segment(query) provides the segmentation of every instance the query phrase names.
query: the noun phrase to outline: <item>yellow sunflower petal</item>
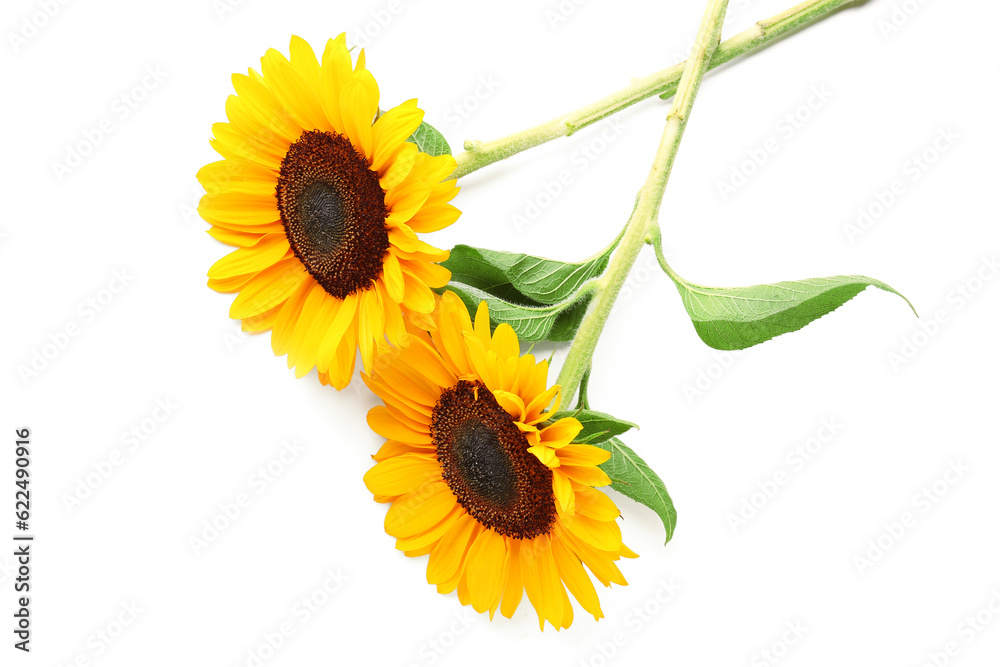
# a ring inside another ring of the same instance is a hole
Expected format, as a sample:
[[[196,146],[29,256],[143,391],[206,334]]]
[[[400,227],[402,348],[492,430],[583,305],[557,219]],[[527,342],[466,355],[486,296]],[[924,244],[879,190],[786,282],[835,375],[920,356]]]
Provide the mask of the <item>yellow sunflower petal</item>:
[[[405,426],[392,416],[384,406],[375,406],[368,412],[367,421],[372,430],[386,438],[409,443],[422,444],[430,444],[432,439],[425,433],[419,433]]]
[[[512,327],[506,323],[502,323],[497,326],[492,339],[492,349],[502,361],[512,358],[517,358],[520,353],[519,345],[517,336]]]
[[[504,390],[496,389],[493,394],[499,404],[516,422],[522,419],[524,411],[524,404],[521,398],[515,394]]]
[[[537,394],[531,387],[527,389],[533,397],[526,407],[526,422],[531,424],[541,421],[545,418],[545,412],[547,407],[555,402],[552,408],[547,411],[553,413],[558,410],[561,391],[559,385],[555,385],[547,390]],[[563,434],[568,431],[560,430],[550,434],[551,440],[555,440],[557,434]],[[544,387],[544,379],[542,384]]]
[[[449,154],[443,154],[439,156],[433,156],[423,153],[415,166],[416,175],[423,180],[430,183],[436,183],[442,181],[454,172],[457,165],[455,158]]]
[[[334,130],[340,133],[344,132],[340,101],[340,95],[344,85],[352,73],[352,66],[351,57],[346,45],[346,33],[341,33],[338,37],[328,40],[323,54],[322,63],[320,89],[321,93],[320,98],[327,117]]]
[[[576,509],[576,495],[573,490],[572,483],[568,477],[558,469],[553,470],[553,492],[557,502],[564,513],[569,514],[575,513]]]
[[[467,515],[455,521],[452,527],[441,539],[430,554],[427,569],[427,583],[436,584],[449,580],[457,573],[463,564],[472,541],[480,533],[479,524],[471,517]]]
[[[395,254],[391,252],[387,252],[384,259],[383,270],[383,277],[386,289],[389,296],[395,303],[402,303],[405,292],[403,276],[399,261]]]
[[[606,486],[611,484],[611,480],[604,471],[595,466],[579,466],[563,463],[560,467],[565,475],[574,481],[590,486],[595,487]]]
[[[539,619],[539,629],[543,630],[547,614],[542,593],[542,589],[539,580],[539,569],[535,552],[536,547],[534,542],[523,542],[519,551],[519,568],[524,590]]]
[[[258,243],[248,248],[241,248],[225,256],[210,267],[208,277],[216,279],[229,278],[259,272],[283,258],[289,250],[288,242],[283,234],[269,234],[262,237]]]
[[[424,206],[409,219],[408,224],[413,231],[420,233],[428,233],[441,230],[458,220],[461,212],[455,206],[445,203],[436,203]]]
[[[613,500],[604,493],[592,488],[585,488],[576,492],[576,509],[580,513],[598,521],[613,521],[620,516],[620,512]]]
[[[380,186],[387,191],[396,187],[402,183],[411,172],[419,154],[419,150],[413,142],[403,142],[383,164],[379,170]]]
[[[560,519],[565,527],[575,536],[595,549],[602,551],[614,552],[620,549],[622,543],[620,529],[615,521],[598,521],[582,514],[570,515],[560,515]]]
[[[560,540],[553,539],[552,543],[554,560],[559,572],[559,576],[581,606],[594,616],[595,620],[603,619],[603,614],[597,593],[591,580],[585,571],[579,558],[572,554]]]
[[[345,134],[365,159],[371,160],[372,146],[372,121],[377,111],[378,98],[376,94],[373,98],[370,88],[356,77],[347,82],[341,92],[341,110]]]
[[[553,526],[553,533],[554,539],[564,540],[572,550],[603,585],[609,586],[613,583],[627,586],[627,582],[615,564],[610,552],[604,552],[591,547],[588,543],[574,535],[560,520]]]
[[[245,332],[255,334],[264,332],[272,328],[279,314],[282,307],[280,305],[256,316],[241,320],[241,329]]]
[[[345,333],[337,348],[335,364],[331,364],[330,372],[326,374],[321,374],[321,382],[333,385],[336,389],[341,390],[349,384],[353,375],[357,353],[356,333],[350,327]]]
[[[320,65],[312,48],[305,40],[297,36],[292,36],[290,40],[290,55],[289,62],[304,79],[309,87],[314,91],[320,90],[321,76]]]
[[[428,554],[433,547],[455,524],[461,518],[466,514],[465,510],[456,502],[449,513],[437,524],[425,532],[404,538],[398,538],[396,542],[396,548],[404,552],[408,552],[429,547]]]
[[[610,452],[591,445],[581,444],[571,444],[559,449],[558,455],[563,465],[582,466],[597,466],[607,461],[611,456]]]
[[[444,482],[430,483],[399,497],[388,510],[385,521],[385,532],[395,537],[407,537],[426,532],[446,518],[455,506],[456,500],[448,486]]]
[[[431,288],[440,288],[446,286],[451,279],[452,275],[450,270],[439,264],[428,262],[417,262],[410,260],[402,260],[400,263],[404,270],[412,275],[421,282]]]
[[[261,145],[255,137],[240,132],[238,127],[228,123],[215,123],[212,127],[213,139],[210,140],[210,145],[223,157],[230,160],[249,163],[254,166],[268,170],[276,173],[280,166],[280,161],[273,151]]]
[[[577,419],[570,417],[559,419],[559,420],[541,430],[541,439],[547,446],[559,448],[572,442],[582,430],[582,425]]]
[[[424,485],[441,479],[441,470],[439,464],[432,456],[419,454],[405,454],[380,462],[369,470],[364,477],[364,481],[369,491],[377,495],[401,495],[411,492]]]
[[[301,311],[302,305],[312,290],[312,282],[304,280],[302,284],[288,299],[282,306],[273,328],[271,339],[272,349],[275,354],[279,356],[286,354],[294,333]]]
[[[412,135],[423,120],[424,112],[416,106],[418,102],[414,99],[406,101],[383,114],[377,119],[372,128],[373,151],[372,158],[372,168],[379,172],[385,163],[392,156],[402,142]]]
[[[510,540],[508,545],[509,553],[509,564],[507,576],[502,595],[501,612],[506,618],[511,618],[519,605],[523,595],[524,589],[520,566],[520,540]]]
[[[267,120],[267,129],[290,142],[296,140],[302,131],[301,125],[295,121],[287,110],[263,81],[257,77],[240,74],[233,74],[232,82],[238,96],[253,108],[259,116]]]
[[[406,454],[423,453],[429,453],[430,449],[425,446],[419,446],[392,440],[387,440],[372,457],[376,461],[384,461],[394,457]]]
[[[233,223],[243,226],[269,225],[279,220],[279,214],[277,210],[275,197],[265,195],[224,191],[214,194],[207,194],[203,196],[199,204],[198,211],[205,219],[219,225],[228,226],[227,223]]]
[[[408,271],[404,269],[403,271],[405,292],[402,303],[408,308],[414,311],[428,313],[433,311],[436,304],[434,294],[425,283]]]
[[[335,359],[346,332],[354,326],[358,311],[358,297],[356,293],[348,294],[341,302],[340,306],[335,315],[328,324],[324,337],[319,345],[318,356],[320,360],[318,367],[319,372],[325,372],[329,370],[331,361]]]
[[[220,160],[208,164],[201,168],[195,176],[208,193],[213,194],[224,191],[232,191],[245,192],[253,194],[274,196],[276,180],[274,173],[250,163],[231,160]]]
[[[262,238],[264,234],[256,233],[249,233],[231,230],[224,227],[214,226],[206,231],[210,236],[223,243],[231,246],[240,247],[249,247],[254,245]]]
[[[234,301],[230,309],[230,317],[237,319],[258,315],[286,301],[308,276],[303,266],[296,258],[292,257],[278,262],[257,274],[241,291]]]
[[[421,181],[410,181],[386,193],[385,202],[390,212],[387,220],[388,224],[396,225],[407,222],[423,207],[430,194],[430,188]]]
[[[316,129],[325,130],[332,129],[321,107],[316,91],[302,75],[281,53],[274,49],[269,49],[262,59],[262,71],[265,79],[277,98],[301,127],[306,130]]]
[[[476,611],[481,613],[490,609],[501,594],[505,562],[507,558],[506,538],[491,530],[484,530],[469,550],[466,575],[468,582],[471,605]]]

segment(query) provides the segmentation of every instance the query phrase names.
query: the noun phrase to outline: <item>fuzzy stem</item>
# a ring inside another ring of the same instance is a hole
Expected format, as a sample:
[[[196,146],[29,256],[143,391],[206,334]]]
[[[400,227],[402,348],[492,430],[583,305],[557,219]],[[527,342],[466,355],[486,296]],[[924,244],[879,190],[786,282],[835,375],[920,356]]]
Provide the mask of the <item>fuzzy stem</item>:
[[[666,99],[675,94],[688,60],[636,80],[629,86],[579,109],[523,131],[487,142],[467,140],[464,146],[466,150],[456,156],[457,167],[449,178],[459,178],[491,164],[554,139],[571,135],[577,131],[657,94]],[[750,28],[718,45],[707,65],[707,69],[713,69],[739,56],[771,43],[788,32],[820,20],[844,6],[862,3],[866,0],[808,0],[767,19],[759,21]]]
[[[562,400],[569,402],[577,390],[583,376],[590,367],[594,350],[617,297],[640,251],[655,230],[663,194],[675,160],[683,133],[702,79],[718,47],[728,0],[710,0],[701,23],[691,55],[684,67],[652,167],[642,188],[620,244],[599,283],[597,293],[575,336],[556,383],[562,386]]]

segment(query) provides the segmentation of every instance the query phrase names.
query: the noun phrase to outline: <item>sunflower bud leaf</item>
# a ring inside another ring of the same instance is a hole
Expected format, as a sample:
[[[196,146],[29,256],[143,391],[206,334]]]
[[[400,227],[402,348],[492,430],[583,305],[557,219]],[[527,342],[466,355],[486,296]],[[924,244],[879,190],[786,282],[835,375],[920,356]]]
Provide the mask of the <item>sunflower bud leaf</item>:
[[[407,140],[417,145],[418,149],[422,152],[436,157],[445,154],[452,154],[451,149],[447,141],[444,137],[438,130],[424,120]]]
[[[611,458],[600,466],[612,480],[611,488],[636,501],[650,508],[661,518],[665,531],[665,543],[669,542],[676,526],[677,514],[672,501],[662,480],[636,453],[617,438],[613,437],[607,440],[593,445],[612,453]]]
[[[883,282],[862,276],[837,276],[730,288],[708,287],[688,282],[673,273],[672,276],[686,309],[700,338],[711,347],[722,350],[735,350],[748,348],[785,333],[795,331],[839,307],[870,286],[898,295],[913,309],[912,304],[900,293]]]

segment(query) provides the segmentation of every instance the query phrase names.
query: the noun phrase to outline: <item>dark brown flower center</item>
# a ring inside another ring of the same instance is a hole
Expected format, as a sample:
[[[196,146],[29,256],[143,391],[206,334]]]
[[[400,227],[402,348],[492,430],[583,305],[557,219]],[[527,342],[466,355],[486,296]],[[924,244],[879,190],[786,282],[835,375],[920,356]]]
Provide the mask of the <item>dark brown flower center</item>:
[[[549,532],[556,515],[552,484],[552,472],[529,452],[526,437],[516,426],[513,419],[498,403],[490,390],[481,382],[462,381],[442,393],[432,412],[431,433],[444,478],[466,511],[481,524],[503,535],[518,539],[532,538]]]
[[[383,256],[389,245],[385,222],[387,211],[378,176],[344,135],[320,131],[305,131],[289,148],[281,163],[276,190],[278,209],[292,250],[316,281],[331,295],[341,299],[357,291],[367,289],[382,271]]]

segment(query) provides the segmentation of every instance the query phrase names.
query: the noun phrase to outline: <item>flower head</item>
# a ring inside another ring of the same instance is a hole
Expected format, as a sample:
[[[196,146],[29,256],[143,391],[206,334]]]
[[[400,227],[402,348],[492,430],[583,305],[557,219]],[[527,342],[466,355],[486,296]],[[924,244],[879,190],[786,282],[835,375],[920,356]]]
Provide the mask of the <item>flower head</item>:
[[[317,367],[321,381],[342,389],[350,381],[359,349],[365,369],[370,368],[375,351],[405,335],[404,312],[430,313],[436,301],[430,288],[447,285],[451,273],[437,264],[449,255],[417,238],[419,233],[435,231],[455,222],[460,212],[448,203],[458,191],[454,180],[445,180],[456,167],[451,155],[432,157],[407,140],[424,118],[414,99],[380,114],[378,85],[366,67],[363,49],[353,63],[343,34],[329,41],[320,61],[304,40],[292,37],[289,58],[271,48],[262,59],[262,70],[232,76],[236,92],[225,103],[228,122],[214,124],[212,145],[225,159],[205,165],[197,174],[206,191],[198,208],[201,216],[212,225],[209,234],[236,249],[210,267],[208,285],[219,292],[238,292],[229,312],[250,333],[271,330],[274,354],[286,355],[298,378]]]
[[[583,427],[572,417],[553,420],[559,401],[559,386],[547,387],[547,361],[536,362],[532,354],[520,355],[518,338],[510,326],[501,323],[491,335],[487,304],[481,304],[474,322],[456,294],[445,292],[427,333],[412,327],[397,349],[379,356],[366,383],[385,403],[368,412],[369,426],[388,440],[374,457],[377,463],[364,478],[377,501],[391,503],[385,522],[386,532],[396,538],[396,547],[409,556],[429,555],[426,577],[442,594],[457,590],[460,601],[479,611],[512,616],[525,593],[538,615],[540,627],[547,621],[557,629],[569,627],[574,614],[567,591],[595,618],[603,617],[596,591],[583,565],[604,585],[627,583],[614,562],[635,555],[624,545],[616,520],[620,513],[613,501],[595,487],[611,483],[599,466],[610,454],[592,445],[572,443]]]

